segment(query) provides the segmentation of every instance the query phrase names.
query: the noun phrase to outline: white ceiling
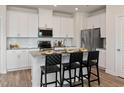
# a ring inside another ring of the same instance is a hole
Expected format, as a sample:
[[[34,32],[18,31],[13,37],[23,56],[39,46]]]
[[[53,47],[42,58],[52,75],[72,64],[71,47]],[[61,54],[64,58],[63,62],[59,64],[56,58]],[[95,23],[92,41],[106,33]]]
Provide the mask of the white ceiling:
[[[76,8],[80,9],[77,11],[82,12],[88,12],[86,13],[92,12],[105,8],[105,5],[57,5],[56,7],[53,5],[17,5],[15,6],[21,7],[34,8],[41,8],[52,9],[53,11],[64,12],[68,13],[72,13],[76,12],[75,9]]]

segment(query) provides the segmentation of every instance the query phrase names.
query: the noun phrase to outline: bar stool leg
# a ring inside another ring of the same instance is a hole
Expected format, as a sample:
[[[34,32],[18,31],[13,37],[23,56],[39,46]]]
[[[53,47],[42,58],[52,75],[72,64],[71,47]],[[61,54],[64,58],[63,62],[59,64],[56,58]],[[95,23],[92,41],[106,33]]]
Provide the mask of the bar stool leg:
[[[70,84],[70,88],[72,85],[71,74],[71,69],[69,69],[69,74]]]
[[[88,79],[88,85],[90,88],[90,67],[87,67]]]
[[[82,88],[84,86],[83,77],[83,71],[81,66],[80,70],[80,74],[79,78],[81,76]]]
[[[76,80],[76,67],[74,70],[74,83]]]
[[[44,77],[45,75],[45,87],[47,87],[47,74],[45,73]]]
[[[99,69],[97,64],[96,66],[97,70],[97,75],[98,81],[98,85],[100,85],[99,73]]]
[[[64,79],[64,74],[65,70],[63,68],[63,73],[62,78],[61,82],[62,80],[61,84],[63,87]]]
[[[41,81],[40,79],[41,83],[40,81],[40,87],[42,87],[43,82],[42,81],[43,77],[42,79],[43,74],[41,70]]]
[[[79,75],[78,81],[80,81],[81,74],[80,73],[81,73],[79,68]]]
[[[61,69],[60,71],[60,87],[62,87],[62,80],[61,73]]]
[[[55,85],[57,88],[57,71],[56,74],[56,81]]]

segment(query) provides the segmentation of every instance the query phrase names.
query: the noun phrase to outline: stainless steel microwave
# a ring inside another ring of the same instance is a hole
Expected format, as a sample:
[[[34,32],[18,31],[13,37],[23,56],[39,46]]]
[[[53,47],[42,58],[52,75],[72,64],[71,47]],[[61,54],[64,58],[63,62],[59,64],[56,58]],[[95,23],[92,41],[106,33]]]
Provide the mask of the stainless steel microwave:
[[[39,29],[38,33],[38,37],[52,37],[53,36],[53,32],[52,29]]]

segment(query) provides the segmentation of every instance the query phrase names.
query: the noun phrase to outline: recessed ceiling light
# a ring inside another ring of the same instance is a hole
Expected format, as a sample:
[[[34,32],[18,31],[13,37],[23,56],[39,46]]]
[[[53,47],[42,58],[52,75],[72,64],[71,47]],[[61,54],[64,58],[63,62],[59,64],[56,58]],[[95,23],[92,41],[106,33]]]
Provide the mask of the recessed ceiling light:
[[[75,8],[75,11],[78,11],[78,8]]]

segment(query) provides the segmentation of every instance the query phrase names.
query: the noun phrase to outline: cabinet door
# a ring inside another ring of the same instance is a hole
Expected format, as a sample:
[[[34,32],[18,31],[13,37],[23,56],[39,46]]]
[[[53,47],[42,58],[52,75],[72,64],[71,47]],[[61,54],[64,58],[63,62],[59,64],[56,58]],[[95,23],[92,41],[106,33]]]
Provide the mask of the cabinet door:
[[[105,39],[106,35],[106,15],[107,14],[104,13],[100,14],[100,23],[101,33],[101,37],[104,37]]]
[[[28,67],[29,63],[28,62],[28,52],[26,51],[7,51],[7,70],[21,69],[24,68]]]
[[[93,28],[100,28],[100,16],[98,15],[94,15],[96,16],[92,16],[92,24]]]
[[[42,28],[53,28],[52,25],[52,10],[43,9],[39,9],[39,27]]]
[[[7,11],[7,36],[10,37],[17,37],[18,36],[18,32],[20,27],[19,14],[19,13],[15,11],[9,11],[11,10]]]
[[[19,68],[29,67],[28,66],[28,52],[26,51],[22,51],[18,52],[17,56],[18,55]]]
[[[38,15],[34,13],[29,13],[28,16],[28,37],[38,37]]]
[[[104,50],[100,50],[99,57],[99,66],[105,69],[106,67],[106,51]]]
[[[61,17],[61,30],[60,34],[61,32],[61,37],[66,37],[67,35],[67,28],[69,24],[68,25],[67,18],[63,17]]]
[[[88,17],[87,20],[87,29],[92,29],[93,28],[93,24],[92,17]]]
[[[19,36],[17,37],[28,37],[28,13],[24,12],[19,12],[19,20],[18,18],[19,22],[20,25],[18,31],[19,29]]]
[[[60,31],[61,33],[61,27],[60,29],[61,25],[60,27],[61,19],[60,21],[61,17],[57,16],[54,16],[53,19],[53,37],[61,37]]]
[[[62,17],[61,20],[61,33],[62,37],[69,37],[70,33],[72,33],[72,27],[71,29],[72,25],[71,27],[72,23],[71,24],[72,20],[71,19],[66,17]]]
[[[15,51],[7,51],[7,70],[15,69],[19,67],[18,61],[18,57],[16,56],[18,56]]]
[[[67,35],[69,36],[67,37],[73,37],[74,35],[74,27],[73,22],[73,18],[68,18],[67,20],[68,24],[69,24],[67,29],[68,31]]]
[[[62,17],[61,20],[61,33],[62,37],[73,37],[73,20],[70,18],[66,17]]]
[[[30,53],[28,51],[28,62],[27,66],[29,69],[32,65],[31,58],[32,57]]]
[[[28,19],[27,21],[28,17],[28,14],[25,12],[17,11],[9,10],[7,14],[7,22],[8,20],[7,25],[7,36],[10,37],[27,37],[28,25]]]
[[[87,29],[100,28],[100,16],[98,15],[93,15],[95,16],[91,16],[87,18]]]

